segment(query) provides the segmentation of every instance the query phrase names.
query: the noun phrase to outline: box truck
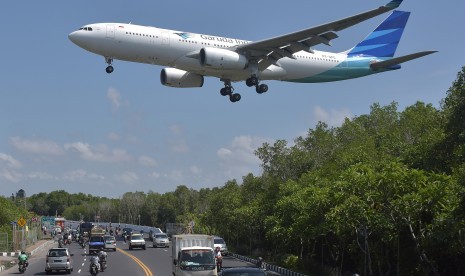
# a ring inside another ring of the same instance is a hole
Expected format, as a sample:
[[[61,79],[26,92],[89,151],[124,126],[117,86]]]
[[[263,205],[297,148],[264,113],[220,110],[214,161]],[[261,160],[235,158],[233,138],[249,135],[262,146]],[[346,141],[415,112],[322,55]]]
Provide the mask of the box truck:
[[[217,276],[216,264],[214,254],[214,237],[207,235],[187,234],[185,235],[174,235],[172,238],[172,258],[173,276]]]

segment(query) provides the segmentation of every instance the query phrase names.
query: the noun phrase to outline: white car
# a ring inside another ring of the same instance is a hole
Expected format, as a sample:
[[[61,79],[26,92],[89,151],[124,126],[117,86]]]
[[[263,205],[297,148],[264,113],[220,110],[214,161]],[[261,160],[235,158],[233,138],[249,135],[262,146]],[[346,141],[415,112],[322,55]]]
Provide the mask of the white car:
[[[73,267],[72,263],[71,258],[74,254],[70,254],[67,248],[51,248],[48,252],[46,256],[46,261],[45,270],[46,274],[49,274],[53,271],[64,271],[68,273],[69,274],[73,271]]]
[[[155,234],[155,238],[153,242],[153,247],[169,247],[169,240],[167,235],[163,233],[159,233],[161,234]]]
[[[116,238],[113,236],[109,235],[105,235],[104,238],[105,242],[104,247],[106,249],[113,249],[111,250],[116,251]]]
[[[129,250],[131,250],[135,248],[141,248],[145,250],[146,248],[145,240],[141,234],[132,234],[130,238],[129,245]]]

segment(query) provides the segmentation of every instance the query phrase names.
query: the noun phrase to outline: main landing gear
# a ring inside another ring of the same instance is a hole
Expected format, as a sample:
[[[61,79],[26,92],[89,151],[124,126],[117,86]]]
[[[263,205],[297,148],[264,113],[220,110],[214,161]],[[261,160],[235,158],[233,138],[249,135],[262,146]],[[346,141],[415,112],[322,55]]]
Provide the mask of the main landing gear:
[[[220,90],[220,94],[223,96],[229,96],[231,102],[236,102],[240,100],[242,96],[238,93],[234,93],[234,89],[231,84],[230,80],[222,80],[224,83],[225,87]],[[251,76],[251,77],[246,80],[246,85],[249,87],[255,86],[256,88],[256,92],[260,94],[264,93],[268,91],[268,85],[264,84],[259,84],[259,82],[258,78],[254,75]]]
[[[109,74],[113,72],[114,70],[113,66],[112,65],[113,58],[109,57],[105,57],[105,62],[109,65],[106,68],[106,72]]]

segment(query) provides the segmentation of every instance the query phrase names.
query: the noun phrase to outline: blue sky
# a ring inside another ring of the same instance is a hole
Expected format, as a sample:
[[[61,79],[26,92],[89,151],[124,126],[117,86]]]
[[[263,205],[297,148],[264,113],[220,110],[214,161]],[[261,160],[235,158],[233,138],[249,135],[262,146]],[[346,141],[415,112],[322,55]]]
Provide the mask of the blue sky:
[[[216,78],[207,78],[203,88],[179,89],[162,86],[158,80],[162,67],[118,61],[114,61],[115,73],[106,74],[104,58],[82,50],[67,39],[69,33],[88,23],[109,22],[133,23],[183,31],[252,40],[264,39],[325,23],[384,5],[387,1],[354,0],[350,1],[256,1],[252,4],[227,4],[223,1],[57,1],[3,1],[0,17],[2,27],[0,61],[0,195],[10,195],[23,187],[28,195],[62,189],[72,193],[81,192],[117,198],[127,191],[153,191],[163,193],[174,190],[180,184],[196,189],[219,186],[234,178],[240,180],[248,173],[261,174],[260,162],[252,153],[264,142],[285,139],[291,142],[297,137],[303,135],[319,121],[324,121],[333,126],[339,126],[344,118],[366,114],[373,103],[387,104],[398,101],[400,110],[420,100],[438,107],[459,70],[465,65],[465,35],[459,24],[465,9],[465,1],[421,1],[405,0],[400,9],[412,12],[396,55],[402,55],[424,50],[439,50],[436,54],[404,64],[401,70],[348,81],[320,84],[300,84],[268,81],[269,91],[261,96],[241,82],[234,85],[243,100],[233,104],[219,94],[222,83]],[[387,13],[341,32],[332,47],[320,46],[318,50],[339,52],[350,48],[361,40],[385,18]]]

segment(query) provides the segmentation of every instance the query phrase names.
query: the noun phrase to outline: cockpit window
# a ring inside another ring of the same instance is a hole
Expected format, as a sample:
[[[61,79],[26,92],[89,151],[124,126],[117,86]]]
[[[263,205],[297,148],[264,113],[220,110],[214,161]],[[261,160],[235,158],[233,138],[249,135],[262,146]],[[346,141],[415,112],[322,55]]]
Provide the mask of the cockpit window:
[[[79,28],[79,30],[89,31],[93,31],[92,27],[83,27]]]

